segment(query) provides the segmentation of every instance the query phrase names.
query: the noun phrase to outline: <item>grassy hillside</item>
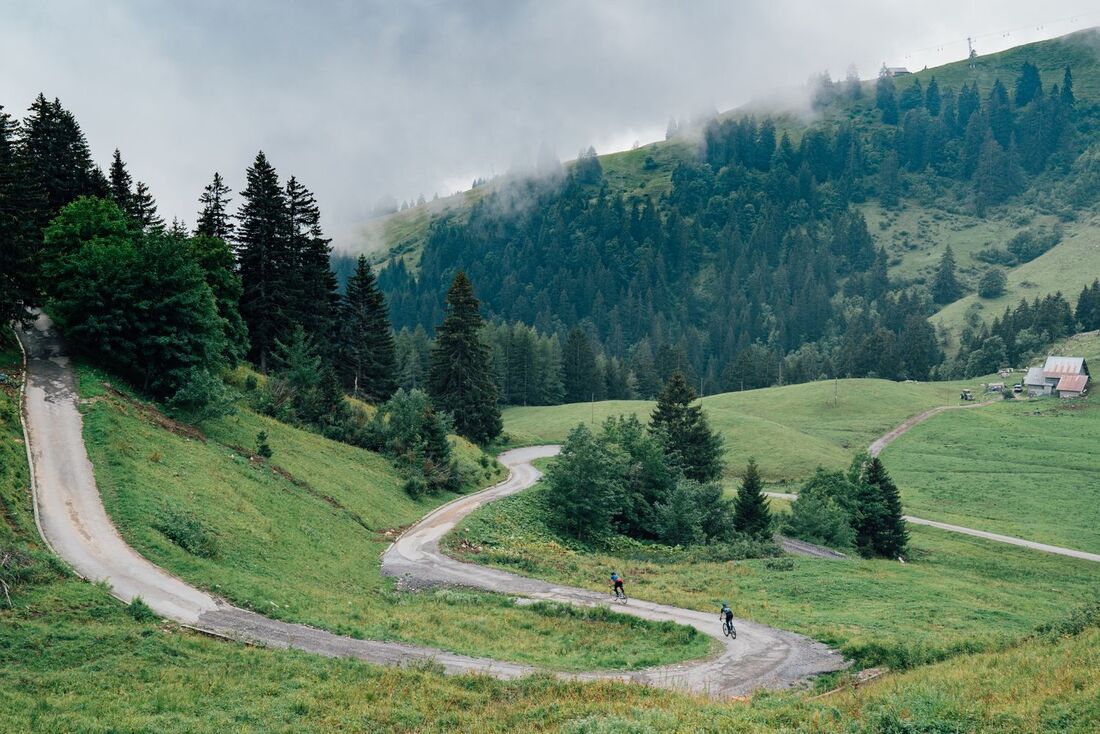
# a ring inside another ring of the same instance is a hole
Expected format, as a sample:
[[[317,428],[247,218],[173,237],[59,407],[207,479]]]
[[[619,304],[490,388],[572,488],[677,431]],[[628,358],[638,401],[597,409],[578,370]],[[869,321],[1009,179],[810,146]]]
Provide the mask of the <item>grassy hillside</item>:
[[[1068,403],[1052,399],[1010,402],[972,411],[945,412],[912,429],[884,451],[883,458],[900,488],[907,511],[916,515],[1093,552],[1100,552],[1100,456],[1095,450],[1095,439],[1100,433],[1100,407],[1089,400]]]
[[[672,625],[639,624],[632,619],[599,613],[566,614],[557,606],[520,607],[504,596],[442,590],[408,594],[395,592],[393,581],[380,576],[380,555],[401,529],[449,497],[413,500],[403,491],[401,478],[383,457],[269,420],[242,407],[236,415],[206,424],[203,433],[167,421],[152,407],[106,388],[101,374],[86,368],[81,375],[81,394],[91,403],[85,415],[85,436],[104,503],[125,538],[146,557],[184,579],[240,605],[280,619],[302,622],[357,637],[411,641],[476,655],[485,655],[563,669],[632,668],[706,655],[710,641],[690,630]],[[270,463],[259,461],[248,450],[262,429],[275,453]],[[621,646],[608,646],[599,642],[611,636],[626,638]],[[494,482],[499,476],[487,469],[482,482]],[[490,626],[500,634],[484,635]]]
[[[607,568],[620,569],[633,596],[717,613],[722,601],[728,601],[738,616],[802,632],[835,645],[862,664],[903,668],[970,651],[998,649],[1023,637],[1037,625],[1060,618],[1067,608],[1093,599],[1100,581],[1100,565],[1003,545],[923,527],[911,527],[910,563],[882,560],[835,561],[804,558],[765,559],[736,562],[711,562],[704,553],[647,551],[641,544],[618,550],[585,547],[557,534],[546,522],[545,491],[541,486],[487,506],[466,519],[447,539],[454,549],[481,547],[483,552],[467,552],[471,560],[571,585],[601,589]]]
[[[806,476],[817,467],[845,468],[853,456],[876,438],[912,415],[931,407],[957,402],[960,386],[977,387],[975,383],[900,383],[882,380],[854,379],[835,382],[825,381],[709,396],[701,400],[711,425],[723,435],[728,475],[736,475],[750,457],[755,457],[766,479],[773,481],[797,479]],[[608,417],[633,413],[645,422],[656,404],[646,401],[606,401],[594,403],[543,407],[515,407],[504,410],[505,431],[513,442],[525,444],[563,441],[573,427],[582,422],[601,422]]]
[[[447,677],[430,668],[396,669],[221,642],[163,623],[137,621],[101,587],[73,579],[41,552],[31,510],[28,476],[12,380],[19,372],[19,354],[6,345],[0,351],[0,441],[0,555],[19,550],[19,583],[10,587],[11,603],[0,601],[0,730],[17,734],[48,731],[202,733],[232,731],[245,733],[357,731],[398,732],[455,730],[477,732],[736,730],[746,732],[800,731],[879,732],[886,725],[930,728],[949,718],[975,731],[1091,731],[1100,698],[1096,671],[1100,637],[1093,627],[1073,636],[1036,639],[1006,652],[961,657],[820,700],[807,700],[798,694],[769,694],[729,704],[624,684],[559,682],[542,676],[510,683],[472,676]],[[12,565],[4,565],[4,579],[10,583]]]

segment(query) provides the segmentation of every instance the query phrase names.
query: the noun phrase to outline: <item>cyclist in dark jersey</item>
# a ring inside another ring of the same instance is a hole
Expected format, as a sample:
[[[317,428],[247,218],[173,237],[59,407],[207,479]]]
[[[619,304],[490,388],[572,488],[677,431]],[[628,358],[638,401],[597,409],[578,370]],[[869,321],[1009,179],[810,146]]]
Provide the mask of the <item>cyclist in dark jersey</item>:
[[[724,602],[720,611],[720,618],[724,623],[729,625],[732,629],[734,615],[727,602]]]

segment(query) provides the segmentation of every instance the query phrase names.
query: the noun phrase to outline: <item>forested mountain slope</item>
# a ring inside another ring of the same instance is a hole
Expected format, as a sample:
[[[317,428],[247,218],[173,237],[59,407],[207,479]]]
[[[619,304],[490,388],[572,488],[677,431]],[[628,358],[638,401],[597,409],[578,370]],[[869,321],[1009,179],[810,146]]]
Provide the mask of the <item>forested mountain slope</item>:
[[[648,397],[672,369],[681,368],[704,393],[841,376],[923,379],[987,374],[1002,361],[1014,362],[1079,329],[1097,327],[1074,310],[1080,292],[1100,266],[1094,210],[1100,191],[1100,159],[1095,143],[1100,115],[1100,68],[1096,33],[1084,32],[909,75],[859,83],[822,78],[812,90],[810,117],[737,110],[663,142],[604,157],[588,151],[562,170],[533,179],[498,179],[455,197],[397,213],[378,225],[393,248],[379,276],[398,329],[404,383],[417,384],[420,343],[442,314],[442,285],[456,269],[466,269],[492,320],[533,327],[516,346],[516,326],[490,339],[498,354],[501,388],[509,402],[550,403],[573,399]],[[562,384],[515,390],[516,364],[564,363]],[[1003,309],[1060,291],[1062,295],[1005,322]],[[590,386],[588,395],[570,394],[569,381]],[[1005,345],[986,344],[991,330]]]

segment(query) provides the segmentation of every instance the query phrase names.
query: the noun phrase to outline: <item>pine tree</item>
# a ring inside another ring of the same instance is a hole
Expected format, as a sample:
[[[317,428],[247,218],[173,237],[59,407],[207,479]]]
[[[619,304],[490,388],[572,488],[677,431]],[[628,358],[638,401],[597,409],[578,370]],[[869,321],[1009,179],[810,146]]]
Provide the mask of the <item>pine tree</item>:
[[[130,214],[133,210],[133,182],[121,157],[120,151],[116,148],[113,154],[113,158],[109,173],[109,181],[111,197],[122,211]]]
[[[132,203],[131,209],[127,212],[141,231],[148,232],[159,232],[164,230],[164,221],[157,213],[156,203],[147,186],[143,182],[138,181],[131,201]]]
[[[313,194],[292,175],[286,183],[287,221],[287,238],[291,268],[285,283],[291,320],[304,326],[307,332],[318,344],[333,344],[337,341],[332,338],[339,301],[336,278],[331,268],[331,240],[324,237],[320,224],[320,211]]]
[[[1041,98],[1043,93],[1041,80],[1038,69],[1034,64],[1025,61],[1022,66],[1020,76],[1016,79],[1015,94],[1015,104],[1017,108],[1022,108],[1035,99]]]
[[[934,76],[932,77],[925,92],[925,99],[924,104],[929,114],[933,117],[939,116],[941,110],[942,102],[939,87]]]
[[[892,559],[901,557],[907,552],[908,534],[902,511],[899,490],[887,473],[880,459],[876,457],[870,460],[863,475],[863,482],[877,494],[877,504],[881,509],[873,536],[872,546],[876,555]]]
[[[767,498],[764,492],[764,486],[755,460],[750,459],[746,467],[734,504],[733,524],[736,531],[758,538],[764,539],[772,537],[773,522]]]
[[[44,226],[62,207],[81,196],[107,196],[108,184],[101,171],[94,165],[86,139],[74,116],[62,106],[58,98],[51,102],[39,93],[23,123],[20,144],[32,178],[31,184],[44,195],[44,206],[40,211],[40,226]]]
[[[880,201],[884,207],[891,207],[896,206],[900,198],[900,180],[897,153],[891,149],[886,155],[880,167],[878,184]]]
[[[288,228],[285,196],[276,172],[261,150],[246,173],[247,186],[241,193],[243,202],[238,212],[239,227],[236,233],[238,268],[243,288],[240,309],[248,327],[251,341],[250,358],[266,373],[276,339],[287,339],[291,331],[290,304],[287,282],[291,265],[287,237]]]
[[[569,334],[563,347],[563,381],[565,392],[565,402],[570,403],[585,402],[591,399],[596,388],[597,370],[596,359],[587,335],[579,328],[574,328]]]
[[[1074,109],[1076,100],[1073,89],[1073,81],[1070,67],[1066,65],[1063,80],[1060,91],[1060,99],[1063,106],[1067,109]]]
[[[958,299],[962,294],[962,289],[957,279],[956,272],[956,264],[951,248],[949,244],[940,260],[931,288],[932,295],[935,303],[945,305]]]
[[[649,430],[661,443],[670,461],[680,468],[685,477],[700,482],[708,482],[720,477],[722,469],[722,438],[710,429],[701,405],[690,405],[696,398],[695,392],[687,383],[682,372],[675,370],[662,389],[651,417]]]
[[[356,271],[348,281],[341,311],[341,325],[342,338],[338,366],[345,387],[355,396],[376,404],[389,399],[396,390],[397,369],[394,340],[383,294],[379,291],[373,271],[364,256],[359,256]]]
[[[899,113],[893,78],[884,66],[876,83],[876,106],[882,113],[882,123],[896,125],[899,120]]]
[[[39,297],[37,253],[40,247],[40,233],[36,224],[43,204],[40,192],[34,189],[25,156],[21,154],[16,135],[18,126],[0,105],[0,323],[7,324],[28,319],[27,308],[37,305]]]
[[[199,199],[201,206],[196,225],[195,234],[218,238],[228,241],[233,237],[234,227],[228,207],[231,200],[229,196],[231,189],[226,185],[219,173],[215,172],[213,181],[205,187]]]
[[[429,379],[429,391],[437,407],[452,414],[457,433],[477,443],[487,443],[500,434],[502,425],[496,386],[493,378],[491,354],[479,335],[483,324],[479,304],[469,280],[463,271],[458,271],[446,297],[447,310],[443,321],[437,330],[436,345],[432,352]]]

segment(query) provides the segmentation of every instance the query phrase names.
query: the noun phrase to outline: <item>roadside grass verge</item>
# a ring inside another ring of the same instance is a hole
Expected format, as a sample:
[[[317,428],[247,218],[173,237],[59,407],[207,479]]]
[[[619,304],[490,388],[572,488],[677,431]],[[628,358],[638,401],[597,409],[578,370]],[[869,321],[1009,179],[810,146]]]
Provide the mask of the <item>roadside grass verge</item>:
[[[203,424],[203,435],[152,417],[156,407],[107,391],[102,374],[85,367],[80,372],[85,408],[85,438],[105,507],[127,541],[145,557],[182,578],[240,606],[279,619],[309,624],[357,638],[404,641],[562,670],[633,669],[701,657],[710,652],[711,640],[688,627],[649,624],[621,614],[565,614],[551,606],[517,606],[509,596],[448,590],[401,593],[380,572],[380,555],[403,528],[454,495],[413,500],[403,491],[401,478],[384,457],[278,423],[241,407],[235,415]],[[270,461],[259,460],[248,448],[262,429],[275,453]],[[497,480],[496,469],[485,468],[484,484]]]
[[[452,552],[472,561],[575,586],[601,590],[610,568],[624,574],[631,596],[717,613],[722,601],[728,601],[738,616],[781,628],[798,631],[831,644],[863,666],[884,665],[904,670],[964,653],[998,650],[1019,641],[1038,625],[1056,619],[1097,592],[1100,575],[1098,565],[911,525],[910,563],[876,560],[832,561],[797,557],[709,563],[696,553],[647,552],[643,546],[612,551],[569,541],[547,525],[544,484],[527,491],[484,507],[466,519],[444,540]]]
[[[1093,398],[1070,401],[1054,399],[1008,401],[973,411],[947,411],[913,428],[884,450],[883,458],[901,491],[906,511],[919,516],[1086,551],[1100,552],[1100,454],[1096,449],[1096,437],[1100,435],[1100,407]]]
[[[723,436],[728,480],[738,475],[750,457],[755,457],[765,478],[771,481],[796,480],[809,475],[818,465],[830,469],[846,468],[854,454],[866,449],[873,440],[911,416],[934,406],[957,403],[961,386],[977,388],[977,381],[957,382],[902,383],[873,379],[845,379],[837,381],[823,381],[708,396],[701,400],[711,426]],[[593,422],[597,425],[609,417],[632,413],[645,423],[656,404],[650,401],[604,401],[600,402],[539,407],[512,407],[503,412],[505,431],[513,444],[562,443],[576,424]]]

